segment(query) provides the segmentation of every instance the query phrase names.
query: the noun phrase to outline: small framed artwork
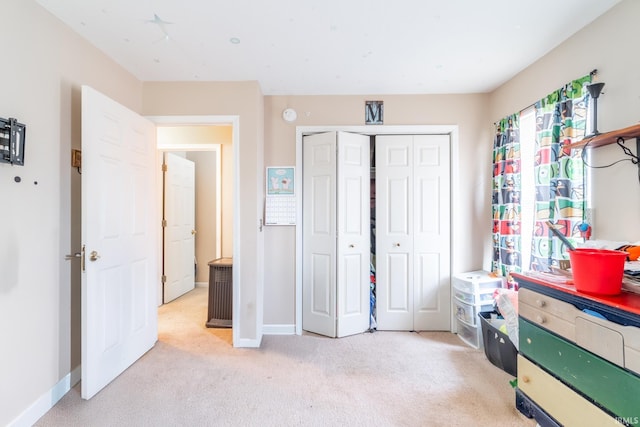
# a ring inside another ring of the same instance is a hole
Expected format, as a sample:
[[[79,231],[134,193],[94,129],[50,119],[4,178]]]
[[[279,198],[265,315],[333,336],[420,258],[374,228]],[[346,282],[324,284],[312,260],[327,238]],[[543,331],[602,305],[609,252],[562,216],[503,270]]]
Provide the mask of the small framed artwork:
[[[266,182],[268,196],[286,195],[288,196],[295,195],[295,167],[291,166],[285,167],[267,167]]]
[[[365,101],[365,124],[370,125],[382,125],[384,117],[384,101]]]

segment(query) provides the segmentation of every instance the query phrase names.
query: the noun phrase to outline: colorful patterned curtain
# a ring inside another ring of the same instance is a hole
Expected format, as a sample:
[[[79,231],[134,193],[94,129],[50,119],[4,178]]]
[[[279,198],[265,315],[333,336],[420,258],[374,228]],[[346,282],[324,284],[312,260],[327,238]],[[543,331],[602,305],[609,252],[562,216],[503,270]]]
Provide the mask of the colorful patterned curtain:
[[[504,118],[496,124],[496,131],[493,152],[493,188],[492,203],[493,225],[493,260],[492,271],[500,275],[508,278],[508,283],[512,284],[509,273],[521,271],[521,242],[520,217],[521,213],[520,196],[521,181],[520,176],[520,148],[519,113]]]
[[[582,140],[585,134],[588,110],[589,93],[586,87],[591,81],[590,75],[570,83],[539,101],[535,104],[536,110],[535,198],[534,229],[532,247],[531,270],[548,271],[551,266],[559,267],[561,261],[569,258],[564,244],[548,228],[546,221],[551,221],[574,244],[582,240],[579,228],[583,221],[585,204],[584,195],[584,167],[581,156],[581,149],[570,150],[566,145]]]

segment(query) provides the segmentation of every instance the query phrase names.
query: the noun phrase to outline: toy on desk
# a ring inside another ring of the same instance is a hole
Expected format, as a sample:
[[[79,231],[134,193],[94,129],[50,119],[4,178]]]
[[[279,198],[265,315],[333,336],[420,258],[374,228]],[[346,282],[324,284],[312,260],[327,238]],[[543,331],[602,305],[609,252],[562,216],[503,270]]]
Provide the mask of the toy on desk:
[[[591,236],[591,227],[588,223],[582,222],[584,223],[579,224],[578,229],[579,227],[581,238],[582,236],[585,240],[589,240]]]
[[[627,245],[623,245],[617,248],[616,250],[618,250],[623,251],[628,253],[627,257],[628,261],[634,261],[639,259],[640,255],[640,245],[636,245],[631,244]]]

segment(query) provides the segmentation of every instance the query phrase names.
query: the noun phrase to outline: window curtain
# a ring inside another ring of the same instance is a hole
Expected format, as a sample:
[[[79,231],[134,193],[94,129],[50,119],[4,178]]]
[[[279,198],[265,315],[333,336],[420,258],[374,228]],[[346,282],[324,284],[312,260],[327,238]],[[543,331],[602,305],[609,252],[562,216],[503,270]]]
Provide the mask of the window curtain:
[[[535,199],[534,228],[532,245],[531,270],[548,271],[551,266],[558,267],[562,260],[568,260],[567,249],[560,239],[551,233],[546,222],[550,221],[574,244],[583,241],[578,227],[583,223],[585,205],[584,194],[584,167],[581,155],[582,149],[570,149],[567,145],[584,139],[588,114],[589,95],[587,87],[591,80],[591,74],[566,85],[536,103],[536,141],[534,174],[535,178]]]
[[[501,276],[507,277],[507,282],[510,288],[514,286],[509,273],[521,271],[521,242],[520,217],[521,213],[520,196],[521,181],[520,176],[520,148],[519,113],[507,117],[496,123],[496,129],[493,152],[493,178],[492,201],[493,227],[493,250],[492,271]]]

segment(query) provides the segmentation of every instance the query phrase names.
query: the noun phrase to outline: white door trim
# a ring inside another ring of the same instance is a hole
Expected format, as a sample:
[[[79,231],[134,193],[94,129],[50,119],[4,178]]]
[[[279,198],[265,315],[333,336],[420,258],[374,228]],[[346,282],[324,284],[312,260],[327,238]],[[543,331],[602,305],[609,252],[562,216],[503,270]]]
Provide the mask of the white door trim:
[[[352,132],[370,135],[401,134],[449,134],[451,138],[451,189],[457,188],[458,164],[458,125],[370,125],[368,126],[296,126],[296,182],[302,183],[302,168],[303,164],[302,153],[303,136],[321,132],[336,131]],[[295,319],[295,331],[297,335],[302,335],[302,197],[301,192],[296,192],[296,204],[297,208],[296,219],[296,279],[295,288],[296,296]],[[451,244],[450,253],[456,253],[454,234],[455,222],[451,220]],[[451,196],[451,215],[455,212],[458,202],[453,190]],[[458,271],[454,257],[451,257],[451,271]],[[452,328],[455,323],[452,310],[451,322]]]
[[[237,207],[240,206],[238,186],[240,181],[239,172],[240,147],[239,128],[240,116],[234,115],[218,115],[188,116],[172,115],[170,116],[147,116],[145,117],[158,125],[219,125],[224,124],[232,126],[233,162],[234,167],[233,176],[233,202],[234,206],[233,213],[233,260],[234,266],[232,274],[233,276],[233,293],[232,322],[233,344],[235,347],[244,346],[251,346],[252,343],[247,343],[247,340],[238,336],[239,330],[240,311],[239,300],[236,296],[240,294],[240,286],[239,273],[241,270],[240,247],[240,222],[239,213]]]

